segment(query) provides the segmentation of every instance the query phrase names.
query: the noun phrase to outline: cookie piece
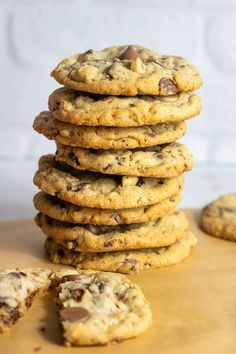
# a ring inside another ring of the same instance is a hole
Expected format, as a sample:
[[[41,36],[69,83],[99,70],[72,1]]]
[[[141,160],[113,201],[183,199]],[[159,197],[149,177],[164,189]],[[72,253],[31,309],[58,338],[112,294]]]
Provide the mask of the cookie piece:
[[[192,169],[193,163],[193,157],[185,145],[176,143],[166,144],[147,148],[127,150],[95,150],[72,147],[61,144],[57,144],[56,160],[64,162],[74,168],[81,170],[86,170],[98,172],[106,174],[115,174],[144,177],[165,178],[176,177]]]
[[[34,130],[43,135],[50,140],[54,140],[58,143],[66,145],[85,148],[102,149],[129,149],[152,146],[174,142],[183,136],[186,130],[186,122],[163,123],[151,126],[133,127],[126,128],[112,127],[96,127],[78,126],[65,122],[63,122],[53,118],[51,112],[43,111],[35,119],[33,125]]]
[[[37,210],[50,217],[58,220],[73,223],[100,225],[113,225],[137,223],[151,221],[163,216],[169,212],[175,209],[180,200],[180,194],[173,195],[157,204],[138,208],[124,209],[117,210],[109,209],[102,209],[81,207],[59,199],[57,197],[51,196],[43,192],[39,192],[34,197],[34,205]]]
[[[227,194],[220,197],[216,200],[209,204],[203,209],[201,217],[201,226],[204,231],[213,236],[232,241],[236,241],[236,194]]]
[[[115,95],[134,96],[139,94],[144,95],[171,95],[181,91],[192,91],[200,87],[202,83],[200,76],[195,66],[187,62],[185,58],[178,56],[173,56],[161,55],[150,49],[137,45],[123,45],[110,47],[99,51],[89,50],[84,53],[74,55],[61,61],[51,74],[57,81],[67,87],[77,90],[108,95]]]
[[[0,333],[2,333],[14,324],[25,312],[31,305],[34,297],[41,294],[48,289],[50,285],[50,281],[49,277],[51,273],[51,271],[47,269],[36,268],[36,269],[31,268],[23,269],[14,268],[0,271]]]
[[[181,92],[177,94],[169,96],[137,96],[133,97],[115,96],[104,96],[85,93],[64,88],[59,88],[50,95],[48,104],[54,118],[77,125],[94,126],[127,127],[147,125],[154,125],[159,123],[174,122],[185,120],[195,116],[199,114],[201,109],[201,102],[200,97],[193,92]]]
[[[112,209],[135,208],[146,205],[155,204],[165,199],[174,194],[177,194],[182,187],[184,178],[183,175],[176,178],[168,179],[148,178],[144,177],[116,176],[109,176],[93,172],[88,172],[76,170],[69,166],[55,161],[55,155],[45,155],[39,159],[39,168],[34,177],[34,184],[40,188],[44,192],[77,205],[93,208]]]
[[[51,238],[56,242],[71,250],[83,252],[109,252],[123,250],[146,248],[152,248],[168,246],[176,242],[187,231],[189,224],[184,212],[180,210],[176,210],[158,219],[150,222],[125,225],[125,224],[113,226],[85,224],[74,224],[60,221],[51,218],[41,213],[37,214],[36,219],[37,226],[40,226],[44,234]]]
[[[59,319],[62,328],[64,342],[65,346],[104,345],[111,343],[117,343],[127,339],[135,337],[145,332],[151,324],[152,316],[151,309],[140,288],[129,280],[123,275],[106,272],[90,271],[80,271],[76,277],[72,274],[72,277],[68,276],[63,278],[57,290],[58,294],[57,302],[59,306]]]
[[[108,271],[131,274],[139,273],[139,271],[154,268],[158,268],[172,265],[180,262],[189,255],[191,249],[197,242],[196,237],[190,232],[186,232],[181,239],[177,240],[173,245],[157,248],[123,251],[100,253],[92,253],[80,252],[66,249],[66,248],[49,238],[45,241],[45,249],[50,261],[57,264],[64,264],[76,267],[78,269],[87,269]]]

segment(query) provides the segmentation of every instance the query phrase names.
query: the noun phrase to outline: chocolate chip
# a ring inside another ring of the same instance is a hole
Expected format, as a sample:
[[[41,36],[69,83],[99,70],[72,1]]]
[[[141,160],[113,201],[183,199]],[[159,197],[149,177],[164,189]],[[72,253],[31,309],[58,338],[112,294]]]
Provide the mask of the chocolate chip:
[[[164,158],[163,154],[159,153],[155,153],[155,157],[162,160],[163,158],[164,160]]]
[[[101,228],[98,226],[97,226],[90,224],[86,224],[82,226],[90,232],[94,234],[98,235],[102,233]]]
[[[167,95],[169,95],[173,94],[177,92],[177,88],[173,81],[170,79],[166,78],[162,78],[159,83],[159,87],[162,92],[163,93]]]
[[[130,60],[138,58],[139,56],[135,48],[131,45],[120,55],[119,59],[124,60]]]
[[[121,214],[116,213],[115,212],[112,216],[118,224],[123,224],[123,221],[120,215]]]
[[[122,164],[122,160],[124,163],[125,158],[122,158],[118,156],[116,156],[115,159],[118,165],[121,166]]]
[[[75,240],[71,240],[73,241],[70,241],[72,245],[72,248],[76,248],[78,246],[78,242]]]
[[[109,242],[104,242],[104,247],[112,247],[113,245],[113,241],[107,241]]]
[[[136,264],[137,262],[135,259],[131,258],[126,258],[124,261],[125,263]]]
[[[77,301],[81,301],[81,300],[83,296],[85,291],[82,289],[78,289],[80,288],[71,290],[71,294],[72,298],[76,300]]]
[[[144,210],[144,213],[149,210],[150,206],[148,205],[149,206],[145,206],[143,210]]]
[[[142,187],[145,183],[144,179],[140,178],[139,179],[139,180],[137,184],[137,186]]]
[[[101,282],[98,283],[98,289],[100,293],[103,293],[105,288],[105,283],[101,281]]]
[[[70,186],[68,188],[69,191],[73,191],[75,192],[82,191],[88,183],[82,182],[78,182],[78,184]]]
[[[90,313],[85,309],[81,307],[72,307],[68,308],[65,308],[59,311],[60,318],[62,321],[77,322],[85,322],[89,319],[90,315]]]
[[[106,170],[111,168],[112,166],[112,164],[109,164],[102,170],[106,171]]]
[[[12,276],[14,277],[17,278],[25,277],[27,275],[25,273],[21,272],[12,272],[8,274]]]
[[[79,274],[70,274],[63,276],[61,279],[61,283],[65,282],[70,281],[80,280],[81,279],[81,275]]]

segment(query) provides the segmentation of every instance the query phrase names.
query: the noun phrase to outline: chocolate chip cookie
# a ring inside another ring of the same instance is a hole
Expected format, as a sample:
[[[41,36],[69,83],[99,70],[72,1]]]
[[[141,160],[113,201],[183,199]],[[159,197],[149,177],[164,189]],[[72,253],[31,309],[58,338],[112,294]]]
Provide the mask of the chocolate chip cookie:
[[[168,246],[176,242],[188,230],[189,224],[184,212],[176,210],[154,221],[143,223],[130,224],[128,225],[124,224],[113,226],[85,224],[74,224],[66,222],[58,221],[40,213],[35,218],[37,225],[40,226],[45,235],[51,238],[56,242],[68,249],[83,252],[109,252],[123,250],[131,250],[143,248],[151,248]]]
[[[150,306],[139,287],[122,275],[106,272],[90,271],[81,271],[76,275],[74,274],[63,277],[57,289],[57,303],[59,306],[59,320],[62,328],[64,345],[68,346],[105,345],[109,343],[117,343],[130,338],[138,336],[147,330],[151,323],[152,317]]]
[[[118,96],[106,96],[86,93],[65,88],[59,88],[52,93],[49,98],[49,108],[52,113],[54,118],[77,125],[94,126],[127,127],[147,125],[154,125],[160,123],[181,121],[195,116],[199,114],[201,109],[201,104],[200,97],[193,92],[181,92],[177,94],[168,96],[136,96],[132,97]]]
[[[114,175],[110,176],[93,172],[81,171],[72,168],[67,165],[55,161],[55,155],[44,155],[39,161],[39,168],[34,177],[34,183],[44,192],[77,205],[93,208],[112,209],[135,208],[147,205],[155,204],[179,192],[183,184],[183,175],[175,178],[168,179],[164,179],[141,177],[122,176]]]
[[[54,196],[49,195],[43,192],[39,192],[34,197],[34,205],[37,210],[50,217],[58,220],[73,223],[101,225],[116,225],[123,224],[140,223],[158,219],[174,209],[180,201],[180,194],[173,195],[161,201],[157,204],[155,204],[138,208],[122,209],[118,210],[108,209],[88,208],[75,205],[71,203],[62,200]]]
[[[45,249],[49,258],[53,263],[70,265],[75,267],[78,269],[87,269],[107,271],[117,272],[121,273],[134,274],[142,270],[145,270],[153,268],[158,268],[172,265],[180,262],[189,255],[192,247],[197,243],[197,238],[189,231],[184,234],[182,238],[178,240],[172,245],[158,248],[122,251],[99,253],[77,252],[79,251],[70,250],[57,243],[50,238],[47,239],[45,243]]]
[[[77,147],[99,149],[130,149],[142,147],[146,147],[173,142],[177,140],[183,136],[186,130],[186,126],[185,122],[162,123],[157,125],[137,127],[120,128],[118,127],[97,127],[79,126],[58,120],[53,118],[51,112],[43,111],[35,118],[33,126],[34,130],[48,138],[62,144]]]
[[[61,161],[79,170],[86,170],[98,172],[106,174],[115,174],[144,177],[165,178],[171,178],[176,177],[192,169],[193,163],[193,159],[191,154],[185,145],[176,143],[174,143],[146,148],[127,150],[95,150],[72,147],[58,143],[57,145],[56,160]]]
[[[223,195],[216,200],[209,204],[203,209],[201,219],[201,226],[204,231],[213,236],[232,241],[236,241],[236,194],[231,194]]]
[[[123,45],[110,47],[99,51],[89,50],[84,53],[74,55],[61,61],[51,74],[57,81],[67,87],[77,90],[108,95],[115,95],[134,96],[139,94],[144,95],[161,95],[165,96],[174,94],[183,91],[192,91],[200,87],[202,83],[200,76],[196,68],[185,59],[179,56],[173,56],[161,55],[150,49],[137,45]]]

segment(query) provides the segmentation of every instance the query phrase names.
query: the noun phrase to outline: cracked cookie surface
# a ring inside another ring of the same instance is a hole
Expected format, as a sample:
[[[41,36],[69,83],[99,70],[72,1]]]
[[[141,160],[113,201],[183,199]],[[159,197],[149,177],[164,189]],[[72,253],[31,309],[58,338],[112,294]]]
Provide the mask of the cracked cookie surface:
[[[68,249],[83,252],[109,252],[121,250],[131,250],[143,248],[148,248],[168,246],[176,242],[188,230],[189,224],[184,212],[180,210],[176,210],[154,221],[143,223],[139,223],[126,225],[124,224],[113,226],[85,224],[74,224],[66,222],[58,221],[40,213],[35,218],[37,226],[40,226],[44,234],[63,246]]]
[[[67,87],[77,90],[101,94],[112,95],[134,96],[139,94],[144,95],[170,95],[182,91],[192,91],[201,86],[202,81],[198,72],[194,65],[190,64],[185,58],[178,56],[173,56],[161,55],[150,49],[137,45],[125,45],[106,48],[100,51],[89,50],[84,53],[74,55],[61,61],[51,74],[57,81]]]
[[[193,246],[197,244],[197,239],[192,233],[188,231],[178,240],[172,245],[164,247],[135,250],[98,253],[91,253],[69,250],[55,242],[52,239],[48,238],[45,243],[45,248],[48,257],[53,263],[70,265],[75,267],[78,269],[87,269],[107,271],[117,272],[129,274],[134,274],[140,271],[154,268],[158,268],[172,265],[180,262],[188,256]]]
[[[152,317],[150,306],[139,287],[122,275],[113,273],[88,270],[89,271],[79,271],[76,276],[74,274],[63,277],[57,289],[57,303],[59,306],[59,318],[62,328],[64,343],[67,346],[94,345],[105,345],[109,343],[117,343],[130,338],[138,336],[147,330],[151,323]]]
[[[106,175],[93,172],[87,172],[74,169],[67,165],[55,161],[55,155],[45,155],[39,159],[39,168],[34,177],[34,184],[40,188],[44,192],[77,205],[93,208],[112,209],[134,208],[157,203],[179,192],[182,188],[184,178],[183,175],[175,178],[167,179],[140,177]]]
[[[150,126],[134,127],[123,128],[115,127],[99,127],[77,126],[73,124],[61,121],[53,118],[51,113],[47,111],[42,112],[35,118],[33,126],[34,130],[48,138],[62,144],[77,147],[99,149],[124,149],[154,146],[157,145],[174,142],[183,136],[186,130],[186,122],[162,123]]]
[[[60,199],[54,196],[49,195],[43,192],[39,192],[34,197],[34,205],[37,210],[50,217],[58,220],[73,223],[100,225],[114,225],[147,222],[163,216],[174,209],[180,201],[180,194],[173,195],[156,204],[137,208],[123,209],[118,210],[108,209],[89,208],[78,206]]]
[[[223,195],[216,200],[209,204],[202,210],[201,221],[201,226],[204,231],[213,236],[232,241],[236,241],[236,194],[231,194]]]
[[[137,96],[133,97],[117,96],[104,96],[85,93],[64,88],[59,88],[52,93],[49,97],[49,108],[52,113],[54,118],[77,125],[94,126],[126,127],[148,125],[153,125],[166,122],[175,122],[185,120],[195,116],[199,114],[201,109],[201,104],[200,97],[193,92],[181,92],[177,94],[169,96]]]
[[[169,178],[176,177],[192,169],[193,163],[193,159],[191,154],[185,145],[176,143],[170,143],[172,144],[162,145],[146,148],[127,150],[95,150],[72,147],[61,144],[57,144],[56,160],[64,162],[74,168],[81,170],[86,170],[98,172],[106,174],[116,174],[134,176],[164,178]]]

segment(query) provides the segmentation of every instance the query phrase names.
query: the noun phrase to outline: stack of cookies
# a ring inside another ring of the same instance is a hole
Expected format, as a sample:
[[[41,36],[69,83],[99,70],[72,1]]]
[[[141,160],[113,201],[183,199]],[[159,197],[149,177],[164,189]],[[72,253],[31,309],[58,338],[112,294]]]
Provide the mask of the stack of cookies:
[[[185,145],[175,142],[184,135],[186,128],[185,120],[199,114],[201,107],[200,99],[193,91],[201,85],[201,79],[195,67],[181,57],[160,55],[152,50],[137,45],[112,47],[99,51],[89,50],[82,54],[75,55],[64,60],[53,70],[52,76],[65,87],[56,90],[49,96],[49,110],[39,114],[34,121],[34,129],[49,139],[55,140],[57,147],[55,155],[47,155],[40,158],[39,168],[34,177],[34,183],[42,190],[34,198],[34,205],[39,212],[35,220],[47,237],[45,247],[49,258],[52,262],[71,265],[81,269],[89,269],[129,273],[134,273],[141,270],[166,266],[177,263],[189,255],[192,246],[196,244],[196,238],[189,230],[188,222],[183,212],[177,209],[184,180],[183,174],[192,168],[192,156]]]

